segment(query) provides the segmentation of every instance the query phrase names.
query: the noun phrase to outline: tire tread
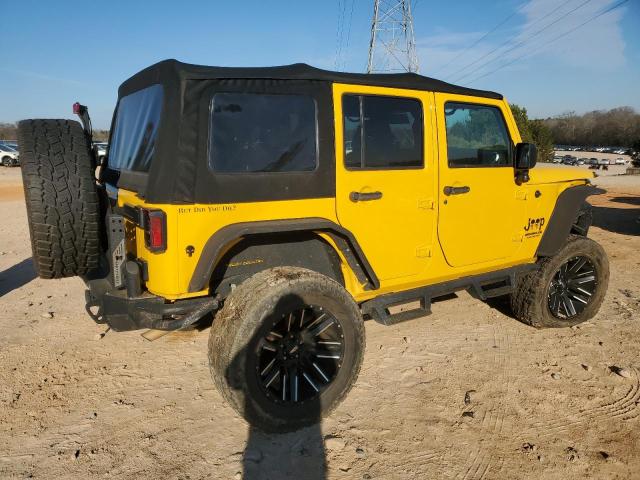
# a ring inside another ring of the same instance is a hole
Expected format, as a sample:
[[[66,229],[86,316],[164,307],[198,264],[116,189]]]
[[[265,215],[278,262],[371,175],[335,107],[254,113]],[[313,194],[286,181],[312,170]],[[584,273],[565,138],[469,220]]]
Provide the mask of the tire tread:
[[[90,151],[89,139],[78,122],[67,120],[34,119],[20,121],[18,127],[18,141],[21,151],[22,174],[34,262],[38,276],[49,279],[83,275],[98,267],[101,251],[100,244],[99,203]]]

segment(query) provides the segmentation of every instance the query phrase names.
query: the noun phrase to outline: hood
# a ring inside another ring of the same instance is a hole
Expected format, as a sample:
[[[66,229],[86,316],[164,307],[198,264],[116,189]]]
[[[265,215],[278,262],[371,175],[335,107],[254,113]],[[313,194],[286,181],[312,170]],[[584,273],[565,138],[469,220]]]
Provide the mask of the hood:
[[[530,180],[528,184],[541,184],[565,182],[584,179],[585,180],[589,180],[596,177],[594,171],[578,167],[537,164],[534,168],[529,171]]]

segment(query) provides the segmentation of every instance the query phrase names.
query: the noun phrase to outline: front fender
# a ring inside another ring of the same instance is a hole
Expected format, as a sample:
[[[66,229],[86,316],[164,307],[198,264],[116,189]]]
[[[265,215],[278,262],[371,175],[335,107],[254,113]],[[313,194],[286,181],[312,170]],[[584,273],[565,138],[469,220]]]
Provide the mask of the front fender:
[[[547,227],[544,233],[536,251],[536,256],[551,256],[558,252],[560,248],[564,245],[573,225],[576,221],[581,206],[585,199],[592,195],[600,195],[606,191],[590,185],[581,185],[568,188],[561,193],[557,199]]]

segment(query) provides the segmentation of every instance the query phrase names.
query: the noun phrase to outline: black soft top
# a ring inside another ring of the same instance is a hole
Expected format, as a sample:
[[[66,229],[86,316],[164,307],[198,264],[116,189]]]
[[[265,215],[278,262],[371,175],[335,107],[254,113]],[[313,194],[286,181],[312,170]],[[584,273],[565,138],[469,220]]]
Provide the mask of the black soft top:
[[[399,88],[475,96],[501,100],[502,96],[497,93],[466,88],[411,73],[391,74],[367,74],[332,72],[301,64],[273,67],[248,68],[212,67],[187,64],[173,60],[165,60],[142,70],[124,82],[119,89],[119,99],[154,85],[161,85],[163,94],[161,119],[154,145],[153,161],[147,171],[118,170],[107,167],[104,171],[103,180],[118,187],[135,191],[150,203],[225,203],[288,200],[308,198],[329,198],[335,196],[335,140],[332,83],[338,83]],[[310,96],[316,101],[317,113],[318,166],[316,170],[280,173],[262,172],[238,174],[215,172],[209,167],[209,128],[211,99],[216,92],[241,93],[293,94]]]
[[[185,63],[173,59],[169,59],[157,63],[148,67],[129,78],[119,87],[119,98],[154,83],[169,84],[182,83],[183,80],[228,79],[245,79],[314,80],[338,83],[365,85],[430,91],[475,96],[501,100],[504,96],[494,92],[463,87],[413,73],[373,74],[339,72],[320,69],[303,63],[270,67],[226,67],[204,66]]]

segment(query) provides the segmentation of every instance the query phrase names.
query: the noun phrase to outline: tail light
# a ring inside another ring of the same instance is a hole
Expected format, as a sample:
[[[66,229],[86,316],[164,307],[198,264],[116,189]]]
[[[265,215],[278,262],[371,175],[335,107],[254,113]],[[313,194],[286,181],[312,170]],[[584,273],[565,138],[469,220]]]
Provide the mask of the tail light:
[[[145,245],[152,252],[156,253],[165,252],[167,244],[166,238],[167,236],[166,219],[166,214],[161,210],[151,210],[143,209],[144,223]]]

